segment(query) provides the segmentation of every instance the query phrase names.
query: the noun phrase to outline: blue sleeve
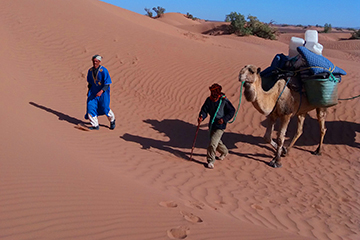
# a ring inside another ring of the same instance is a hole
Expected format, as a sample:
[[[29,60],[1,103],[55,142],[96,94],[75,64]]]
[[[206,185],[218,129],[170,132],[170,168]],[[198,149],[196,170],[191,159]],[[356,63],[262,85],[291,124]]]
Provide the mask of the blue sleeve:
[[[199,115],[200,118],[201,116],[204,120],[207,116],[209,111],[209,107],[208,100],[207,98],[206,100],[201,108]]]
[[[231,103],[227,98],[225,103],[224,110],[224,114],[225,114],[223,118],[224,121],[226,122],[230,121],[233,117],[235,113],[235,109]]]
[[[87,81],[90,85],[92,82],[92,78],[91,75],[92,73],[89,68],[87,76]]]
[[[110,76],[110,75],[107,69],[103,67],[102,70],[103,68],[102,74],[101,72],[102,76],[103,84],[106,85],[108,85],[112,83]]]

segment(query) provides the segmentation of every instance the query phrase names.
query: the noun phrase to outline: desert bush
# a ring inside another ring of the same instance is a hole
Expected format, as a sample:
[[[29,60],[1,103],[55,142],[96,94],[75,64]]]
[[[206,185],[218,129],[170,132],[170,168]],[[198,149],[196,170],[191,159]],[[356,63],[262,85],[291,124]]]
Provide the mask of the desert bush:
[[[325,23],[324,28],[324,33],[328,33],[331,32],[332,28],[331,24]]]
[[[241,36],[248,35],[252,34],[251,33],[246,27],[246,24],[247,22],[242,14],[234,12],[232,12],[228,15],[226,15],[225,22],[230,22],[230,27],[229,31],[230,33],[234,33]]]
[[[247,19],[249,20],[247,21],[246,21],[244,16],[239,13],[233,12],[228,15],[227,15],[225,20],[226,22],[230,22],[230,33],[234,33],[240,36],[253,35],[263,38],[272,40],[276,39],[276,34],[277,30],[272,28],[269,24],[267,24],[260,22],[257,18],[257,17],[249,15]]]
[[[268,24],[263,23],[258,20],[257,17],[253,16],[249,15],[251,16],[248,16],[248,21],[247,25],[251,32],[251,34],[262,38],[267,39],[275,40],[276,38],[276,30],[274,29]]]
[[[146,16],[153,17],[153,14],[150,9],[147,8],[143,9],[147,12]]]
[[[197,20],[199,18],[193,17],[193,15],[189,13],[188,13],[187,13],[186,17],[193,20]]]
[[[158,15],[155,17],[160,17],[164,14],[165,10],[165,9],[159,6],[158,7],[154,8],[156,7],[153,7],[153,11]]]
[[[360,39],[360,29],[356,30],[358,31],[354,30],[355,31],[351,34],[353,35],[349,38],[351,39]]]

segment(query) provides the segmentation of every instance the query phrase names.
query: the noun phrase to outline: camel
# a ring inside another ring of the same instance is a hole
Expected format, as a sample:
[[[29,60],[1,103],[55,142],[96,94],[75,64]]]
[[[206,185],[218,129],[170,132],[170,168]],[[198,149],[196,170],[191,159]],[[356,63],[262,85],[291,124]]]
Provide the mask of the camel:
[[[297,140],[303,133],[303,124],[307,113],[316,108],[317,117],[320,127],[321,133],[319,145],[316,150],[312,153],[316,155],[321,155],[324,137],[326,132],[325,123],[327,108],[320,108],[310,105],[305,95],[292,90],[286,86],[286,81],[283,79],[278,80],[272,88],[265,92],[262,87],[262,80],[260,76],[261,69],[257,68],[253,65],[247,65],[239,72],[239,79],[244,85],[244,94],[247,101],[252,103],[255,108],[262,114],[266,116],[268,120],[268,125],[264,137],[265,141],[273,146],[276,151],[275,156],[269,164],[272,167],[277,168],[282,166],[281,157],[286,155],[290,149],[294,145]],[[291,117],[297,115],[297,131],[290,144],[287,149],[284,146],[285,136]],[[280,119],[280,129],[277,135],[277,142],[274,141],[271,136],[277,119]]]

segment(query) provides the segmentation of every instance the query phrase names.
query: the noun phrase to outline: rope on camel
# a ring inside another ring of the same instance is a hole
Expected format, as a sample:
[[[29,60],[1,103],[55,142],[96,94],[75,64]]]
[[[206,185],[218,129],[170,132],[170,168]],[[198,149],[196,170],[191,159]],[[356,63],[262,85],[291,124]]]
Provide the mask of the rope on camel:
[[[359,97],[360,97],[360,95],[356,95],[358,96],[348,98],[342,99],[339,98],[338,100],[350,100],[355,99]]]
[[[240,94],[239,103],[235,114],[233,120],[228,122],[228,123],[232,123],[234,122],[236,118],[240,107],[242,96],[242,90],[244,82],[242,82],[241,85],[240,90]],[[219,110],[222,103],[223,96],[222,98],[221,96],[219,103],[219,104],[212,120],[210,126],[209,130],[211,133],[211,129],[212,125],[213,124]]]
[[[233,120],[228,122],[228,123],[232,123],[234,122],[236,118],[240,107],[242,96],[242,90],[244,83],[245,82],[241,82],[240,93],[239,103],[235,114]]]
[[[295,73],[295,75],[299,72],[306,70],[308,70],[312,68],[318,68],[326,70],[330,73],[330,78],[332,79],[336,79],[332,72],[334,71],[335,67],[331,70],[331,68],[328,69],[323,67],[313,66],[311,67],[305,68],[293,71],[291,71]],[[353,97],[347,98],[340,98],[337,100],[350,100],[355,99],[359,97],[360,97],[360,95],[358,95]],[[282,72],[292,72],[290,71],[285,71],[279,68],[276,69]]]

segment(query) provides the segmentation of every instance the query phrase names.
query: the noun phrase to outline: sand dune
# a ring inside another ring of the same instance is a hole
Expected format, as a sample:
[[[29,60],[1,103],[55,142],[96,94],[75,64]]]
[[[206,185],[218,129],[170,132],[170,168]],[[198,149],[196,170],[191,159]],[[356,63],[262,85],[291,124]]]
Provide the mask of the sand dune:
[[[246,64],[254,64],[264,69],[270,64],[276,53],[287,53],[289,40],[294,33],[283,33],[277,41],[227,35],[206,35],[202,33],[220,24],[187,19],[180,13],[168,13],[161,19],[154,19],[95,0],[29,1],[14,0],[10,1],[1,0],[0,17],[0,55],[4,57],[0,69],[2,74],[0,101],[2,136],[0,146],[0,239],[236,239],[358,239],[360,235],[359,214],[360,108],[359,99],[342,100],[328,111],[324,151],[322,156],[314,156],[309,153],[316,148],[319,136],[319,128],[313,111],[305,120],[304,133],[284,161],[281,169],[270,168],[267,164],[275,153],[263,140],[265,117],[261,115],[243,98],[236,121],[229,125],[223,139],[231,154],[223,161],[218,161],[213,171],[204,167],[208,134],[206,121],[200,128],[192,161],[188,161],[196,128],[196,119],[202,103],[209,94],[208,87],[215,82],[220,83],[228,98],[237,106],[240,96],[240,85],[237,79],[239,70]],[[109,70],[113,83],[111,87],[111,106],[117,118],[117,129],[110,131],[106,117],[100,117],[100,130],[95,132],[83,131],[74,128],[77,124],[86,123],[84,118],[87,86],[86,76],[93,54],[100,54],[104,57],[102,64]],[[340,40],[350,33],[332,33],[319,35],[320,43],[324,45],[324,55],[347,72],[339,86],[339,98],[349,98],[359,94],[359,40]],[[296,120],[290,122],[286,144],[296,131]]]

